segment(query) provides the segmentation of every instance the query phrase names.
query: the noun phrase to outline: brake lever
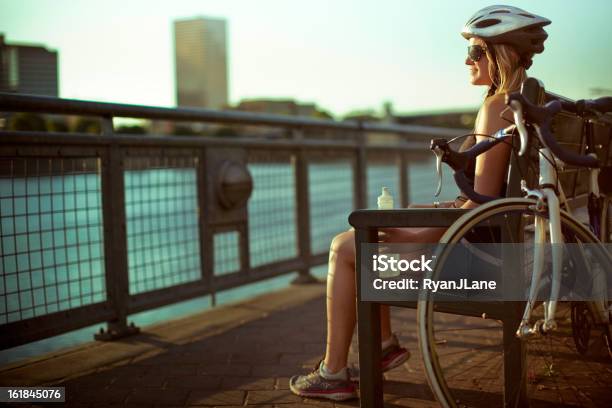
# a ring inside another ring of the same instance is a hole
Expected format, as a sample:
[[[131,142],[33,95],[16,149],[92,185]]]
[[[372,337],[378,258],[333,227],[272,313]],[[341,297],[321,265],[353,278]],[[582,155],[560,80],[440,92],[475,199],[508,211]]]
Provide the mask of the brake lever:
[[[521,145],[519,151],[519,156],[523,156],[527,150],[528,144],[528,132],[524,122],[523,110],[522,105],[519,101],[514,99],[509,102],[509,105],[513,112],[514,119],[515,125],[519,132],[520,140]]]
[[[442,159],[444,155],[444,151],[438,146],[436,146],[432,149],[436,157],[436,170],[438,183],[436,191],[434,197],[438,197],[441,191],[442,187],[443,178],[442,165]]]
[[[499,197],[492,197],[476,193],[466,175],[469,164],[471,160],[475,160],[478,155],[486,151],[498,143],[507,136],[511,136],[515,125],[511,125],[504,129],[500,129],[492,138],[478,142],[470,148],[460,152],[451,149],[446,139],[431,139],[430,149],[436,156],[436,171],[438,178],[438,185],[435,196],[438,196],[441,191],[442,183],[442,162],[444,162],[452,168],[454,172],[454,178],[457,185],[469,198],[478,203],[482,203],[490,201]]]
[[[441,191],[442,187],[443,176],[442,169],[442,162],[444,161],[445,157],[448,158],[449,148],[447,139],[432,139],[430,145],[430,150],[435,154],[436,158],[436,172],[438,183],[437,188],[435,193],[435,197],[438,197]]]

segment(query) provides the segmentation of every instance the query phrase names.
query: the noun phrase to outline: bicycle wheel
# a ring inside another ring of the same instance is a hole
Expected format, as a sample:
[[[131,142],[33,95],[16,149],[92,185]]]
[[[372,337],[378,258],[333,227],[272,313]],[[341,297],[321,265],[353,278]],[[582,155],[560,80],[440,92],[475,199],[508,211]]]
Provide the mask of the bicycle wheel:
[[[453,303],[436,301],[430,294],[419,299],[418,312],[419,344],[428,380],[432,390],[442,406],[501,406],[504,402],[504,357],[503,326],[495,315],[483,316],[478,302]],[[560,404],[577,404],[589,406],[612,406],[612,395],[609,391],[612,380],[612,367],[607,361],[578,354],[574,345],[571,316],[571,303],[558,303],[556,317],[559,328],[551,334],[524,341],[526,371],[518,382],[525,384],[527,397],[531,406],[548,406]],[[529,242],[533,237],[535,209],[535,200],[517,198],[498,200],[485,204],[461,217],[442,237],[441,243],[497,242],[505,231],[515,232],[503,237],[513,236],[517,242]],[[610,255],[586,227],[564,212],[560,215],[565,241],[593,244],[598,260],[610,267]],[[426,276],[437,281],[443,267],[445,253],[439,253],[436,268]],[[520,265],[521,273],[531,274],[531,259],[526,255]],[[543,307],[540,303],[532,312],[532,321],[543,318]],[[525,302],[506,302],[506,306],[524,308]],[[506,395],[506,401],[512,401],[516,395]]]

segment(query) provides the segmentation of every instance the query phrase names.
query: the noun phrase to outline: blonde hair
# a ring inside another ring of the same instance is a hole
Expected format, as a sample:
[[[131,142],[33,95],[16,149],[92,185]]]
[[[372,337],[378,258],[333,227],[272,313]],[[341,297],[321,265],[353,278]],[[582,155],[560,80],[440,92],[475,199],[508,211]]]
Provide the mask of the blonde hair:
[[[489,62],[488,67],[489,75],[493,82],[488,92],[487,97],[496,94],[505,93],[519,89],[521,85],[527,77],[526,69],[523,63],[522,59],[512,46],[504,44],[493,44],[487,43],[487,49],[486,54]]]

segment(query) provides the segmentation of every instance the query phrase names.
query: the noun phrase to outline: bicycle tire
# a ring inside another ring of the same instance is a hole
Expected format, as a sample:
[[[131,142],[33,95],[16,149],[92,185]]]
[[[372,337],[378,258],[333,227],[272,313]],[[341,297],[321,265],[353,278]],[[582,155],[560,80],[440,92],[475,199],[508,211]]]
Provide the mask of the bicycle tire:
[[[479,319],[474,317],[468,318],[463,316],[455,321],[436,311],[437,307],[431,297],[425,296],[418,301],[417,321],[419,334],[419,344],[427,378],[432,391],[443,407],[472,406],[474,402],[470,398],[478,400],[478,406],[484,403],[493,406],[501,406],[503,395],[503,370],[499,370],[500,365],[491,360],[493,345],[489,344],[487,349],[475,349],[472,360],[465,354],[455,362],[458,344],[467,341],[457,339],[482,336],[488,336],[496,330],[498,339],[502,327],[489,319],[471,320],[469,328],[465,328],[467,319]],[[450,227],[441,239],[440,243],[454,243],[459,242],[478,226],[492,218],[509,214],[520,215],[521,223],[518,227],[523,239],[529,225],[528,218],[535,214],[535,200],[521,198],[510,198],[493,201],[465,214]],[[594,396],[591,382],[588,394],[577,387],[575,382],[570,384],[571,375],[563,377],[569,391],[557,389],[567,401],[569,394],[575,394],[575,401],[586,406],[584,399],[595,398],[609,407],[612,403],[612,397],[609,393],[609,385],[612,381],[612,371],[602,365],[606,362],[588,362],[597,372],[602,389]],[[540,378],[538,372],[532,373],[536,378],[532,378],[528,360],[527,379],[523,378],[521,382],[529,380],[527,395],[550,404],[558,404],[562,399],[549,400],[554,396],[546,378]],[[565,233],[575,234],[577,239],[584,243],[598,244],[599,242],[589,229],[562,210],[561,215],[562,225]],[[541,347],[553,348],[551,335],[541,338],[544,344],[539,344],[530,339],[526,344],[528,350],[526,356],[538,360],[531,353]],[[446,337],[452,337],[454,345],[444,344],[444,339],[436,338],[436,332],[452,329],[453,324],[458,324],[457,331],[464,330],[460,335],[451,336],[446,332]],[[467,378],[465,374],[466,370],[460,363],[465,361],[472,362],[480,371],[481,378]],[[569,318],[570,312],[569,307],[557,313],[558,321]],[[602,245],[596,245],[600,252],[600,256],[610,263],[610,256]],[[564,325],[560,324],[564,339],[571,340],[571,334]],[[436,267],[428,276],[435,280],[441,267]],[[557,376],[551,362],[548,373],[550,377]],[[488,387],[485,393],[476,392],[472,389]],[[491,376],[490,381],[476,383],[486,376]],[[584,359],[572,348],[572,356]],[[503,344],[495,344],[499,354],[499,345],[503,353]],[[503,367],[503,354],[500,354],[501,362]],[[434,328],[437,319],[438,329]],[[487,396],[492,400],[487,403]],[[492,372],[496,367],[498,373]],[[555,366],[555,370],[561,370]]]

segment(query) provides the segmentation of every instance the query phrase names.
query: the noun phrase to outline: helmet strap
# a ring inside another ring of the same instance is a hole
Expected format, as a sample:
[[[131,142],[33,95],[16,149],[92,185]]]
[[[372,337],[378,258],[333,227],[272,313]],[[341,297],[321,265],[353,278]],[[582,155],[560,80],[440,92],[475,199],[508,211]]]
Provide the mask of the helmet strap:
[[[525,69],[525,70],[529,69],[532,64],[532,59],[533,55],[525,54],[524,53],[521,57],[521,59],[520,63]]]

